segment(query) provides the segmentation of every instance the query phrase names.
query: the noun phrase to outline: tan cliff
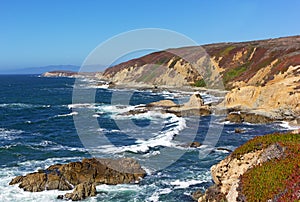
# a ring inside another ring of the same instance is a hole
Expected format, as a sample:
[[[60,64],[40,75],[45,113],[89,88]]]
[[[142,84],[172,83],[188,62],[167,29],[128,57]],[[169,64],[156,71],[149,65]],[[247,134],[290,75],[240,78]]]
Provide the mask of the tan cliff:
[[[273,119],[293,119],[299,117],[300,108],[299,104],[300,80],[300,36],[292,36],[265,40],[234,43],[224,43],[204,45],[201,47],[187,47],[156,52],[109,68],[104,72],[102,78],[110,80],[117,84],[122,85],[130,84],[135,85],[140,85],[145,84],[159,86],[161,85],[178,87],[187,86],[194,86],[230,90],[222,105],[230,109],[251,111]]]
[[[214,184],[206,190],[204,194],[195,191],[194,198],[199,202],[213,202],[226,201],[230,202],[263,201],[299,201],[300,195],[296,193],[300,190],[299,182],[300,182],[298,165],[300,156],[299,150],[300,140],[299,131],[295,131],[290,133],[280,134],[281,133],[267,135],[254,138],[238,148],[226,158],[217,164],[211,167],[211,173]]]

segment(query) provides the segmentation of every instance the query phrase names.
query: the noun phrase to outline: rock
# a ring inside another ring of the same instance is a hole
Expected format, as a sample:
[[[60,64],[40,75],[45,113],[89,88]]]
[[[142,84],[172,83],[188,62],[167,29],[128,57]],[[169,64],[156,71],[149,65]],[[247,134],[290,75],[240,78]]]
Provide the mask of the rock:
[[[270,145],[264,149],[251,152],[244,154],[240,157],[233,157],[232,154],[227,157],[219,163],[211,167],[211,174],[215,185],[207,189],[204,196],[200,197],[198,201],[200,202],[209,201],[228,201],[232,202],[236,201],[239,196],[238,189],[239,191],[239,186],[240,178],[243,174],[254,166],[259,165],[265,162],[275,158],[277,159],[281,158],[284,153],[285,148],[281,147],[279,144],[275,143]]]
[[[300,129],[295,129],[297,130],[294,130],[290,133],[295,134],[300,134]]]
[[[202,106],[204,106],[204,102],[200,94],[198,93],[196,93],[192,95],[187,103],[185,103],[183,107],[186,108],[198,108]]]
[[[258,160],[258,164],[261,164],[272,159],[277,158],[275,159],[279,159],[283,156],[285,149],[285,148],[276,143],[267,147],[261,154]]]
[[[148,107],[162,107],[167,108],[179,106],[171,100],[160,100],[162,101],[153,102],[146,105]]]
[[[243,121],[241,115],[238,113],[229,113],[226,118],[226,120],[231,122],[238,123],[242,123]]]
[[[194,201],[198,201],[198,199],[204,195],[201,190],[196,190],[198,191],[193,192],[191,196]]]
[[[188,146],[190,147],[197,148],[201,146],[201,143],[199,142],[193,142]]]
[[[227,115],[226,120],[231,122],[238,123],[246,122],[251,123],[260,124],[269,123],[273,121],[274,120],[269,117],[263,116],[264,115],[257,114],[250,112],[232,112]]]
[[[82,162],[73,162],[66,164],[61,165],[61,164],[52,165],[45,170],[41,170],[38,172],[31,173],[24,176],[19,176],[13,179],[9,184],[11,185],[15,184],[19,184],[19,187],[24,189],[24,191],[38,192],[40,191],[57,189],[60,190],[69,190],[73,189],[77,185],[83,183],[108,184],[114,185],[124,183],[135,183],[145,176],[146,172],[142,169],[139,163],[135,160],[130,158],[110,159],[99,159],[94,158],[90,159],[83,159]]]
[[[235,133],[244,133],[245,131],[243,129],[239,128],[235,128]]]
[[[172,113],[179,117],[186,116],[207,116],[211,114],[211,111],[209,107],[207,106],[201,106],[203,107],[195,108],[191,108],[177,107],[173,107],[169,109],[166,110],[167,113]]]
[[[223,193],[221,191],[219,186],[214,185],[210,187],[205,191],[205,194],[198,199],[198,202],[216,202],[227,201],[226,199],[226,195]]]
[[[68,193],[64,195],[63,199],[75,201],[82,200],[88,197],[96,196],[96,187],[94,183],[89,183],[85,182],[77,185],[72,193]],[[61,195],[58,195],[59,199],[61,199]]]

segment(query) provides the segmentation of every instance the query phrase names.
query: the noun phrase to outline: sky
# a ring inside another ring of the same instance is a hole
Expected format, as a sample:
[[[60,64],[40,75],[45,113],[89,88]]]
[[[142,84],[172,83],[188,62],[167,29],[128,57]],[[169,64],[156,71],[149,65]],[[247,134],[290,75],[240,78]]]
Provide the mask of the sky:
[[[273,38],[300,34],[300,0],[283,0],[229,0],[225,1],[219,0],[212,1],[198,0],[110,0],[0,0],[0,70],[61,64],[81,65],[90,52],[100,44],[109,39],[121,33],[136,29],[151,28],[168,29],[185,35],[199,44],[206,44],[220,42],[231,42]]]

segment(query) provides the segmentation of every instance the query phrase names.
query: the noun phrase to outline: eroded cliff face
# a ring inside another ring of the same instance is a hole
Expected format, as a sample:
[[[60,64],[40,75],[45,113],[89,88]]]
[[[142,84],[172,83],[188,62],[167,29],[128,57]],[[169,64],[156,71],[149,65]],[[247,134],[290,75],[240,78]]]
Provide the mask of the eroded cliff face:
[[[251,86],[264,86],[276,77],[276,75],[286,73],[290,66],[296,66],[300,64],[300,36],[294,36],[292,37],[286,37],[275,39],[237,43],[225,43],[205,45],[201,47],[188,47],[176,49],[171,49],[154,53],[135,59],[120,64],[107,69],[104,73],[104,77],[109,78],[118,83],[128,82],[156,84],[161,85],[176,85],[195,84],[203,78],[207,82],[213,82],[221,74],[224,85],[227,89],[232,89],[236,87]]]
[[[250,110],[267,117],[278,119],[293,119],[299,116],[300,108],[299,103],[300,93],[300,36],[294,36],[275,39],[237,43],[225,43],[205,45],[201,47],[188,47],[163,51],[154,53],[132,60],[128,61],[107,69],[103,74],[103,78],[111,80],[117,84],[134,84],[164,85],[177,87],[186,86],[195,86],[230,90],[222,106],[239,110]]]
[[[296,117],[300,116],[300,65],[296,66],[290,66],[285,72],[276,74],[273,79],[269,81],[264,85],[260,86],[249,85],[235,88],[229,92],[226,96],[224,103],[228,108],[237,108],[243,110],[249,110],[256,111],[256,113],[264,115],[270,117],[274,119],[281,119],[288,118],[292,119]]]
[[[226,158],[217,164],[211,167],[211,174],[215,184],[207,189],[205,193],[201,195],[198,191],[196,196],[197,202],[217,202],[222,201],[235,202],[258,201],[297,201],[300,199],[299,172],[299,160],[300,156],[299,147],[299,130],[283,134],[271,134],[254,138],[238,148]]]

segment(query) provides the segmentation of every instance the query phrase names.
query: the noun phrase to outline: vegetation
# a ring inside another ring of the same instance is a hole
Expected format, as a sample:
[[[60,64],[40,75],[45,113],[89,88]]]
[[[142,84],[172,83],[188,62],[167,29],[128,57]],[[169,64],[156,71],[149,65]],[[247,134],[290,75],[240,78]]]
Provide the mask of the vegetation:
[[[199,79],[201,80],[197,80],[194,84],[195,87],[206,87],[206,83],[205,83],[204,79]]]
[[[229,46],[227,47],[223,50],[220,51],[218,55],[221,56],[225,56],[229,54],[229,52],[235,48],[235,46]]]
[[[247,70],[247,64],[246,64],[242,66],[241,66],[231,69],[224,74],[223,76],[223,80],[224,84],[226,84],[231,80],[239,76],[244,72]]]
[[[238,158],[247,153],[259,150],[266,148],[270,145],[274,143],[280,142],[283,143],[299,143],[300,145],[300,135],[298,134],[292,134],[286,133],[288,134],[274,133],[276,134],[272,134],[263,136],[258,136],[249,141],[243,145],[237,148],[232,154],[234,158]]]
[[[241,177],[241,181],[242,193],[245,197],[247,201],[267,201],[270,199],[276,199],[276,201],[299,201],[300,185],[300,134],[273,134],[254,138],[234,151],[232,155],[238,157],[246,153],[265,148],[273,143],[277,143],[285,148],[284,155],[279,159],[273,159],[249,170]]]

